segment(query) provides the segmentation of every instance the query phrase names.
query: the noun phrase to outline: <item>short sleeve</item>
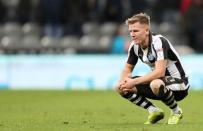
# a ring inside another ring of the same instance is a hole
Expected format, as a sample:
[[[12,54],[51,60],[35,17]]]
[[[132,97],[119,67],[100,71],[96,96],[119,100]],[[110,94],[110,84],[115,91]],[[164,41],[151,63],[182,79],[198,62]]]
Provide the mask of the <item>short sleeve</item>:
[[[132,65],[136,65],[138,60],[138,56],[135,54],[134,47],[135,46],[131,45],[128,51],[128,54],[127,63]]]
[[[169,46],[168,41],[164,38],[162,37],[161,36],[159,40],[158,40],[156,45],[154,46],[156,54],[157,54],[157,60],[163,60],[168,58],[168,54]]]

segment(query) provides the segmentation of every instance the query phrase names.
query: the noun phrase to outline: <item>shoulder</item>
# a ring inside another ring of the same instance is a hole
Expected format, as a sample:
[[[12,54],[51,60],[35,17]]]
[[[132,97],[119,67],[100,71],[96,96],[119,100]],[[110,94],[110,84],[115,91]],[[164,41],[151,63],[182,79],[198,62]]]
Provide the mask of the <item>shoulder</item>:
[[[131,40],[130,45],[128,49],[131,50],[129,49],[133,48],[134,44],[133,40],[132,42]]]
[[[131,41],[130,44],[128,51],[129,54],[136,54],[137,56],[139,47],[134,41]]]
[[[163,35],[159,34],[152,34],[152,40],[153,44],[155,44],[162,41],[161,40],[163,37],[165,40],[165,38]]]
[[[138,49],[138,45],[134,43],[136,42],[132,41],[131,40],[130,45],[128,51],[132,50],[133,48],[134,50]]]
[[[164,36],[160,34],[153,34],[152,37],[152,45],[156,48],[157,48],[165,46],[169,46],[169,42],[170,43],[168,39]]]

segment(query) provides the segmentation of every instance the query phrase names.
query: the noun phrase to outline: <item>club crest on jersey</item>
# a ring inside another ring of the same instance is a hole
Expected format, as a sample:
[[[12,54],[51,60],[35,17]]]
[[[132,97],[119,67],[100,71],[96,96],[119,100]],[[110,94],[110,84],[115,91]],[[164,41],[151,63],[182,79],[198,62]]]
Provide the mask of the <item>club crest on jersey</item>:
[[[149,53],[148,56],[147,56],[149,61],[152,61],[156,58],[151,54],[153,53]]]

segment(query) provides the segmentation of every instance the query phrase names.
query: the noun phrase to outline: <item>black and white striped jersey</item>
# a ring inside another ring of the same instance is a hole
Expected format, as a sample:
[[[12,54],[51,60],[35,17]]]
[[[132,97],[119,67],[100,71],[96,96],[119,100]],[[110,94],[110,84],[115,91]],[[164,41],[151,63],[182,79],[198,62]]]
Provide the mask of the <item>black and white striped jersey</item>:
[[[180,59],[178,54],[168,39],[167,39],[161,35],[150,34],[149,44],[148,48],[144,49],[144,50],[138,45],[133,42],[131,44],[128,52],[128,56],[127,63],[134,65],[136,65],[138,58],[144,63],[145,63],[150,66],[152,70],[154,69],[155,65],[155,61],[162,60],[167,60],[167,65],[166,69],[165,76],[170,76],[176,78],[183,79],[186,77],[187,77],[183,68],[181,64]]]

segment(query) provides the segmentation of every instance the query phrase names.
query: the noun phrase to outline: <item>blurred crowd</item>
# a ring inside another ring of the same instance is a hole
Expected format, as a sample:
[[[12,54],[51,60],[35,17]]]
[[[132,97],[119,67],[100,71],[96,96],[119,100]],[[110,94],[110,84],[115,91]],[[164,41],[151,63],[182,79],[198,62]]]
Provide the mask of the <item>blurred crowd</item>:
[[[177,48],[182,54],[187,54],[195,52],[202,53],[203,49],[203,0],[0,0],[0,49],[1,53],[80,53],[101,53],[122,54],[127,52],[130,40],[128,31],[125,25],[125,19],[136,13],[145,12],[151,16],[151,31],[157,33],[161,33],[169,38],[169,39]]]

